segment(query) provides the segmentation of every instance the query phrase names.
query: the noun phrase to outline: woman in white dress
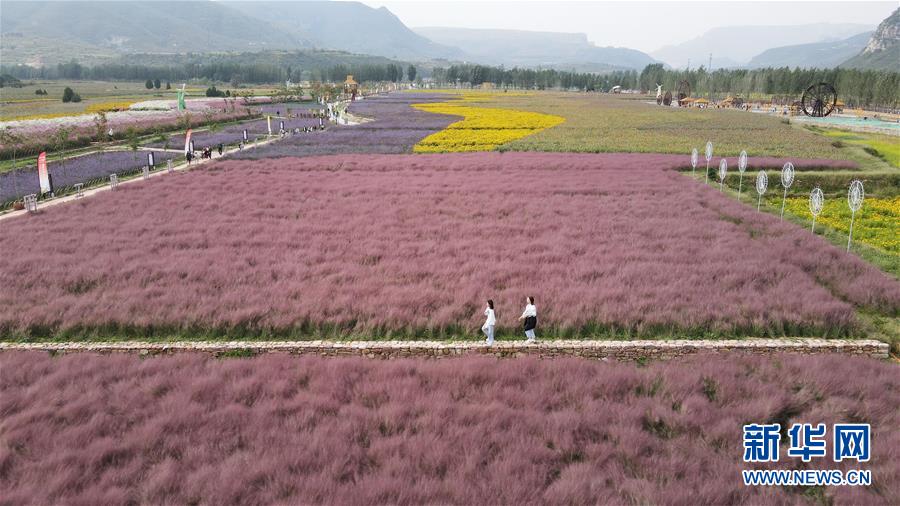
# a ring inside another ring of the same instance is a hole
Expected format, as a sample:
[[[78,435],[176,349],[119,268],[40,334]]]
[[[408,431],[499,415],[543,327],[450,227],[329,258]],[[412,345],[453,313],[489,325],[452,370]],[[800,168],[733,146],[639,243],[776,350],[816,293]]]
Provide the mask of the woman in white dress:
[[[486,320],[482,328],[482,330],[486,336],[486,342],[488,346],[493,345],[494,341],[494,332],[496,321],[494,310],[494,303],[492,299],[487,299],[487,306],[484,312]]]
[[[535,342],[535,330],[537,321],[536,308],[534,304],[534,297],[530,296],[526,298],[526,306],[524,311],[518,320],[524,320],[524,325],[525,335],[527,339],[527,342]]]

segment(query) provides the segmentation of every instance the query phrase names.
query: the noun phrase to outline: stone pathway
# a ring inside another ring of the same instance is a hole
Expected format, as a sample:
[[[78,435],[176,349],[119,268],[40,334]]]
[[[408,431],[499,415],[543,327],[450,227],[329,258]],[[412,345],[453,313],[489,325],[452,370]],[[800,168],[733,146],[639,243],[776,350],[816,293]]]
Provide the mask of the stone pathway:
[[[105,353],[117,352],[146,354],[165,354],[179,352],[205,352],[217,355],[232,353],[247,353],[251,354],[276,352],[328,356],[363,356],[373,358],[426,357],[445,357],[467,355],[488,355],[502,357],[537,356],[541,357],[574,356],[595,359],[637,360],[642,359],[667,359],[702,352],[742,352],[759,354],[776,353],[841,353],[887,359],[889,352],[888,344],[874,340],[806,339],[746,339],[735,340],[604,341],[600,340],[553,340],[528,343],[521,341],[499,341],[489,348],[484,342],[462,341],[204,341],[150,342],[132,341],[110,342],[18,343],[0,343],[0,351],[32,350],[62,353],[82,352]]]

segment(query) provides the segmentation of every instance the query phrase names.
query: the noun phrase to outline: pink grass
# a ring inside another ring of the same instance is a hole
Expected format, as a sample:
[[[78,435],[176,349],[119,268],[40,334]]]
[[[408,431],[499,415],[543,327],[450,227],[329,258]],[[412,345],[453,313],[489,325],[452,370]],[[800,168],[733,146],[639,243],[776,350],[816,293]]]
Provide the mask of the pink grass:
[[[92,331],[121,332],[123,328],[169,332],[234,329],[241,336],[264,331],[301,337],[312,333],[427,336],[478,332],[484,300],[495,299],[501,330],[515,333],[526,294],[536,296],[542,331],[549,335],[597,335],[621,330],[640,336],[677,334],[838,335],[853,331],[855,305],[895,315],[900,307],[900,283],[805,230],[738,202],[671,169],[682,167],[684,158],[665,155],[610,155],[481,153],[449,155],[365,155],[250,161],[227,161],[187,173],[164,177],[4,223],[0,245],[0,325],[5,335]]]
[[[42,353],[0,353],[0,503],[7,504],[570,504],[805,504],[804,489],[742,486],[739,470],[757,466],[742,463],[742,424],[755,422],[818,423],[865,422],[872,424],[872,460],[865,464],[832,462],[830,456],[807,464],[786,456],[786,439],[776,469],[811,468],[870,469],[876,483],[871,487],[830,487],[822,492],[836,504],[897,504],[900,500],[900,381],[894,363],[846,356],[696,356],[680,362],[654,363],[647,367],[572,359],[540,360],[447,359],[439,361],[300,358],[277,356],[221,361],[198,355],[143,359],[132,356],[75,355],[53,358]]]

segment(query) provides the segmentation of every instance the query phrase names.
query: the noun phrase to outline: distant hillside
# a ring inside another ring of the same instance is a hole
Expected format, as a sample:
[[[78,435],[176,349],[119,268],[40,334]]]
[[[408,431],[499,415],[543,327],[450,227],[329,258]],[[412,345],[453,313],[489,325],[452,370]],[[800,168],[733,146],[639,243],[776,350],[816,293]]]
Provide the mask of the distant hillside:
[[[838,24],[820,23],[805,25],[783,26],[739,26],[714,28],[700,36],[680,44],[667,46],[651,53],[653,57],[663,61],[676,68],[684,68],[690,59],[691,67],[706,66],[711,52],[713,69],[747,65],[755,55],[767,50],[784,46],[842,40],[873,28],[871,26],[855,24]]]
[[[413,32],[385,7],[374,9],[358,2],[313,1],[293,2],[270,1],[224,2],[228,7],[239,11],[249,18],[262,20],[292,37],[305,40],[317,47],[403,59],[454,58],[462,55],[458,49],[437,44]]]
[[[196,65],[224,65],[235,64],[246,65],[259,64],[285,68],[289,67],[305,69],[310,68],[326,68],[339,65],[379,65],[392,64],[405,66],[410,63],[378,56],[362,55],[333,50],[267,50],[258,52],[198,53],[173,55],[153,53],[141,54],[132,54],[115,58],[109,64],[114,65],[141,65],[153,67]]]
[[[861,53],[845,62],[840,66],[851,68],[885,70],[900,72],[900,7],[880,24]]]
[[[220,51],[309,47],[289,33],[279,31],[266,22],[246,17],[218,2],[181,2],[169,1],[135,2],[127,1],[117,2],[76,1],[64,2],[32,1],[26,2],[3,0],[0,30],[3,35],[4,63],[13,63],[18,54],[6,46],[24,44],[30,37],[38,37],[56,45],[45,50],[44,59],[56,59],[61,52],[70,58],[79,54],[66,54],[71,46],[86,48],[103,55],[136,52],[159,52]]]
[[[34,65],[49,65],[75,58],[87,63],[100,63],[113,56],[134,53],[170,53],[314,49],[331,49],[402,59],[454,58],[462,54],[459,50],[434,43],[414,33],[385,8],[374,9],[357,2],[306,1],[302,2],[124,1],[109,2],[91,1],[11,1],[3,0],[0,28],[4,64],[23,63]]]
[[[769,67],[832,68],[838,66],[849,58],[858,54],[866,45],[873,32],[865,32],[849,38],[837,41],[795,45],[775,48],[767,50],[752,58],[746,66],[750,68],[762,68]]]
[[[656,61],[645,53],[627,48],[599,47],[589,42],[585,34],[505,30],[434,27],[413,28],[415,32],[438,43],[460,48],[464,52],[466,60],[481,64],[532,67],[539,66],[562,69],[577,68],[583,71],[601,71],[619,68],[640,69]]]

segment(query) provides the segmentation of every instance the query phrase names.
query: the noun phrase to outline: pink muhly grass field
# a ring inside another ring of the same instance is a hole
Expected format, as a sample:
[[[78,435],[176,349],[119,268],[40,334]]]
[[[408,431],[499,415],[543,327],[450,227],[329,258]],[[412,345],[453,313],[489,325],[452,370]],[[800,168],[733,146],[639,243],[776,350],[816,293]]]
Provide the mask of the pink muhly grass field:
[[[251,161],[226,161],[194,171],[163,177],[3,223],[0,240],[0,329],[5,337],[160,335],[308,336],[433,337],[477,334],[486,298],[495,299],[500,333],[517,333],[526,294],[537,297],[540,336],[852,335],[855,305],[894,315],[900,310],[900,282],[799,227],[738,202],[671,169],[683,167],[684,158],[665,155],[480,153],[444,155],[363,155]]]
[[[873,359],[835,355],[705,355],[643,366],[566,358],[551,360],[474,358],[378,361],[359,358],[335,359],[273,355],[248,359],[216,360],[200,354],[141,359],[133,355],[71,355],[53,358],[47,354],[0,352],[0,503],[16,504],[616,504],[806,504],[810,492],[798,487],[744,487],[740,469],[869,469],[874,477],[872,487],[831,487],[819,491],[823,504],[900,504],[900,380],[896,365]],[[807,463],[787,456],[788,438],[784,435],[778,464],[743,464],[742,429],[743,423],[826,423],[854,422],[872,424],[871,461],[833,463],[830,436],[827,456]]]

